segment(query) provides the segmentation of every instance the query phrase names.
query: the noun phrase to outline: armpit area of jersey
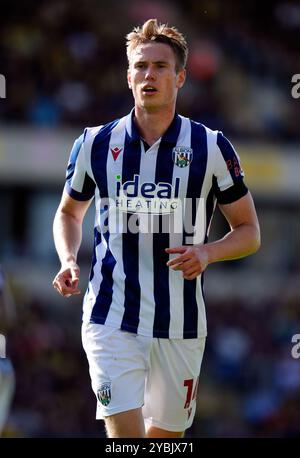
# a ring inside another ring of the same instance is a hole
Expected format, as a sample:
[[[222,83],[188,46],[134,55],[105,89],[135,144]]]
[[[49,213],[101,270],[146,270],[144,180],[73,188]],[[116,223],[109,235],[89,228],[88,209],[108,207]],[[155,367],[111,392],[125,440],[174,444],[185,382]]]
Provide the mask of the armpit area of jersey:
[[[222,192],[219,189],[215,187],[215,194],[217,198],[218,203],[221,204],[229,204],[234,202],[238,200],[242,197],[246,195],[248,191],[248,189],[243,180],[238,180],[240,181],[235,182],[231,187]]]
[[[73,189],[70,184],[66,181],[64,190],[75,200],[81,201],[85,201],[89,200],[93,197],[93,193],[91,196],[91,193],[84,192],[84,188],[83,187],[83,192],[79,192]]]

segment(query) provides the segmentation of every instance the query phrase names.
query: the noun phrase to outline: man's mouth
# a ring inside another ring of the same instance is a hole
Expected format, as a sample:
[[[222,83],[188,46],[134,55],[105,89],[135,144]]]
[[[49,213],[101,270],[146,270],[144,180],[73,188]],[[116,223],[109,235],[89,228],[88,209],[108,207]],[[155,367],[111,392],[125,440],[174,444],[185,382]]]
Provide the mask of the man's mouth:
[[[144,86],[142,89],[142,92],[145,93],[153,93],[157,92],[157,89],[154,87],[150,85],[146,85],[148,86]]]

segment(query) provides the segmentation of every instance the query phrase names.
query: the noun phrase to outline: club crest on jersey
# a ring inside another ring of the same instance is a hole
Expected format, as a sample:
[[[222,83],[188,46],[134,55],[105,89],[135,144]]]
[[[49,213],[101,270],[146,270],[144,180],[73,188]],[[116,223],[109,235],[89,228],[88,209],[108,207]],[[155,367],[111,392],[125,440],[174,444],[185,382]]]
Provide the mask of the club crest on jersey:
[[[181,168],[189,166],[192,161],[193,157],[193,152],[192,148],[188,147],[184,147],[180,146],[181,147],[177,147],[173,148],[172,155],[173,161],[175,165]]]
[[[122,152],[123,148],[119,146],[114,146],[110,147],[110,148],[114,161],[116,161],[120,153]]]
[[[107,406],[110,402],[111,398],[111,383],[109,382],[104,382],[106,383],[102,383],[100,387],[97,391],[97,397],[99,401],[103,406]]]

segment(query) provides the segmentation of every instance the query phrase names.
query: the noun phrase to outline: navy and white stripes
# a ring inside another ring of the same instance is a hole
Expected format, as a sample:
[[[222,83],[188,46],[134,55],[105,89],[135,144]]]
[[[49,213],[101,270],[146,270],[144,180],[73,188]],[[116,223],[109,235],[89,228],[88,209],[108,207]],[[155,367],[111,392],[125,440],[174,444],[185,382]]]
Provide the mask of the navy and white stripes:
[[[192,281],[183,280],[181,272],[169,269],[166,265],[169,258],[164,248],[192,243],[191,225],[204,228],[198,232],[197,244],[206,242],[211,219],[217,198],[227,202],[237,200],[247,192],[247,188],[240,185],[243,177],[238,157],[229,141],[219,132],[212,131],[204,126],[176,114],[172,123],[164,136],[146,151],[134,122],[132,112],[123,118],[103,126],[85,129],[84,133],[75,143],[71,153],[67,172],[66,191],[76,200],[88,200],[95,196],[95,240],[90,279],[84,300],[83,320],[99,323],[148,336],[167,338],[194,338],[206,335],[206,321],[201,276]],[[155,201],[164,205],[172,198],[182,203],[178,213],[157,214],[150,208]],[[187,152],[182,166],[174,160],[174,155],[179,154],[183,146]],[[181,217],[180,231],[169,230],[172,220]],[[149,208],[149,214],[139,211],[142,204]],[[152,226],[147,226],[150,216]],[[133,205],[139,205],[134,211]]]

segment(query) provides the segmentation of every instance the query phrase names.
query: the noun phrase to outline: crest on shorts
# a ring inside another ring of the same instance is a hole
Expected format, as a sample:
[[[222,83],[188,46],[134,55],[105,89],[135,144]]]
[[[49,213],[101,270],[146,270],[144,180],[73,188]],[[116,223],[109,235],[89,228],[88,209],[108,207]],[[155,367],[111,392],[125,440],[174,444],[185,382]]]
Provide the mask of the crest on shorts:
[[[180,146],[181,147],[177,147],[173,148],[172,153],[172,157],[173,161],[178,167],[182,168],[188,166],[189,166],[192,161],[193,157],[193,152],[192,148],[188,147]]]
[[[110,402],[111,398],[111,383],[109,382],[103,382],[100,387],[97,391],[97,398],[99,401],[103,406],[107,406]]]

